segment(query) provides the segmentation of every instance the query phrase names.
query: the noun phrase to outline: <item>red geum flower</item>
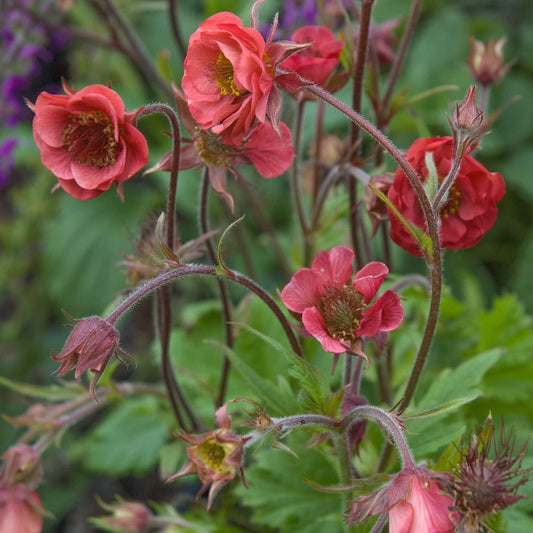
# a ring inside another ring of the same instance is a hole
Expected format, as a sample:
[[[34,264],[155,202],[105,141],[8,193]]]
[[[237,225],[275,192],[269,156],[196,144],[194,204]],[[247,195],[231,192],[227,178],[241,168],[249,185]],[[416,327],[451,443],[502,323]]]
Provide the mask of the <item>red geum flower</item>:
[[[192,139],[182,139],[182,147],[180,155],[180,171],[202,165],[207,168],[210,184],[214,191],[226,200],[233,212],[233,199],[226,189],[226,176],[228,171],[242,181],[246,181],[234,166],[244,164],[254,165],[259,174],[265,178],[273,178],[282,175],[292,164],[294,149],[291,143],[291,133],[288,127],[281,121],[278,126],[279,133],[275,131],[270,123],[257,123],[244,135],[233,138],[225,132],[219,135],[208,129],[202,129],[193,117],[181,92],[174,87],[177,102],[181,120]],[[153,168],[146,172],[152,172],[157,170],[170,171],[172,160],[172,153],[168,152]]]
[[[256,27],[246,28],[237,16],[228,12],[221,12],[210,17],[191,35],[185,60],[182,87],[192,115],[202,128],[209,129],[218,134],[224,132],[233,145],[238,145],[239,140],[247,134],[256,121],[264,122],[268,119],[277,131],[281,105],[281,96],[275,82],[277,65],[289,55],[303,46],[290,43],[271,43],[274,27],[267,43]],[[252,11],[252,20],[256,26],[255,14],[258,1]],[[287,79],[280,77],[280,82],[287,83]]]
[[[448,200],[441,209],[439,214],[441,223],[440,228],[441,246],[452,249],[468,248],[477,244],[494,223],[497,216],[496,203],[501,200],[505,192],[505,184],[500,174],[495,172],[490,172],[470,155],[464,155],[456,180],[448,194]],[[431,152],[437,173],[439,182],[447,175],[451,167],[454,140],[450,137],[420,138],[412,144],[407,153],[406,157],[425,182],[429,173],[426,163],[426,154]],[[425,228],[425,219],[412,187],[402,168],[397,169],[392,187],[389,189],[388,198],[406,220],[420,228]],[[389,214],[391,223],[390,234],[393,241],[409,253],[422,257],[422,252],[411,235],[389,208]]]
[[[307,47],[285,59],[280,65],[281,69],[299,74],[304,79],[314,82],[315,84],[323,86],[339,63],[340,54],[344,44],[343,41],[336,39],[330,29],[324,26],[309,25],[297,29],[292,35],[290,40],[297,43],[310,44]]]
[[[43,511],[39,497],[36,492],[29,489],[25,485],[21,484],[9,487],[0,483],[0,533],[41,533],[43,520]]]
[[[360,344],[361,337],[372,337],[381,331],[390,331],[396,329],[403,320],[404,312],[398,295],[390,290],[385,291],[372,306],[370,304],[388,273],[388,268],[381,262],[371,262],[361,269],[350,282],[353,272],[352,264],[354,257],[353,251],[344,246],[338,246],[327,252],[321,250],[312,263],[311,268],[303,268],[296,272],[281,293],[281,299],[287,308],[300,316],[306,330],[320,342],[325,351],[337,354],[349,351],[361,355]]]
[[[190,435],[181,429],[177,436],[191,445],[186,448],[189,459],[179,472],[167,479],[169,482],[186,475],[197,474],[203,486],[196,497],[200,497],[210,485],[207,509],[211,507],[215,496],[221,488],[234,478],[239,470],[243,476],[244,439],[231,431],[231,420],[227,413],[227,403],[215,412],[215,421],[220,428],[201,435]]]
[[[112,356],[116,355],[121,363],[126,364],[119,354],[133,360],[133,358],[119,348],[120,335],[117,329],[110,323],[98,316],[91,316],[79,320],[73,319],[76,323],[72,332],[60,353],[56,356],[52,350],[52,360],[61,362],[61,366],[53,373],[63,376],[75,371],[75,379],[80,380],[82,374],[87,370],[91,370],[94,374],[90,387],[91,394],[95,395],[94,388],[104,370]]]
[[[457,514],[452,512],[453,499],[440,491],[447,486],[448,479],[446,475],[415,467],[416,468],[406,468],[397,474],[390,483],[371,493],[363,495],[354,501],[346,519],[350,523],[363,521],[370,516],[389,513],[389,533],[453,533],[456,521]]]
[[[34,104],[27,103],[35,114],[33,122],[34,139],[40,151],[42,163],[54,173],[59,182],[54,189],[61,187],[70,195],[81,200],[94,198],[110,188],[113,183],[117,186],[117,192],[122,200],[122,183],[130,178],[148,162],[148,150],[146,140],[140,131],[134,126],[136,114],[125,112],[123,101],[117,93],[108,87],[100,85],[92,85],[76,92],[64,84],[65,95],[53,95],[46,92],[41,93]]]

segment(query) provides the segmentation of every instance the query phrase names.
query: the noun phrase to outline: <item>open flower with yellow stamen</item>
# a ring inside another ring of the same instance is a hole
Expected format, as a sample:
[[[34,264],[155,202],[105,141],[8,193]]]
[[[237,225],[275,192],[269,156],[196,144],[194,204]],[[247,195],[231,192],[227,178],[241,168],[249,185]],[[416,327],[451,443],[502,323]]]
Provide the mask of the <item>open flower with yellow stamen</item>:
[[[272,42],[276,23],[267,42],[256,27],[246,27],[237,16],[229,12],[220,12],[210,17],[191,35],[184,67],[182,87],[193,117],[204,129],[209,129],[218,134],[223,132],[232,144],[237,145],[240,138],[247,134],[256,121],[263,123],[268,120],[277,132],[281,106],[281,96],[277,84],[284,86],[297,81],[294,76],[276,72],[277,65],[293,53],[307,46],[288,42]],[[257,25],[255,18],[256,6],[251,12],[253,25]],[[299,85],[304,85],[303,79]]]
[[[471,156],[467,154],[463,157],[458,174],[449,192],[447,201],[443,204],[439,212],[441,246],[451,249],[469,248],[477,244],[494,223],[497,216],[496,203],[501,200],[505,192],[505,184],[501,174],[494,172],[490,172]],[[426,183],[430,172],[426,165],[427,153],[431,154],[439,183],[446,177],[451,168],[453,155],[453,137],[420,138],[411,145],[405,157]],[[398,167],[393,183],[388,193],[388,198],[406,220],[420,228],[425,228],[425,219],[414,190],[403,170]],[[389,208],[389,213],[391,225],[390,234],[393,241],[412,255],[422,256],[422,251],[406,228]]]
[[[53,95],[46,92],[41,93],[34,104],[27,102],[34,113],[33,126],[34,139],[40,151],[42,163],[58,178],[58,185],[53,189],[61,187],[72,197],[82,200],[94,198],[115,184],[119,195],[122,200],[122,183],[131,177],[148,163],[148,149],[146,139],[135,126],[136,112],[125,112],[124,104],[119,95],[110,88],[100,85],[90,85],[77,92],[64,84],[65,95]]]
[[[312,263],[311,268],[303,268],[297,271],[282,291],[281,298],[286,307],[300,318],[307,332],[318,340],[325,351],[337,354],[345,352],[363,355],[361,337],[373,337],[381,331],[390,331],[396,329],[403,320],[404,312],[398,294],[390,290],[385,291],[372,305],[371,303],[388,273],[388,269],[385,264],[378,262],[371,262],[357,272],[352,282],[354,252],[344,246],[338,246],[327,252],[321,250]]]

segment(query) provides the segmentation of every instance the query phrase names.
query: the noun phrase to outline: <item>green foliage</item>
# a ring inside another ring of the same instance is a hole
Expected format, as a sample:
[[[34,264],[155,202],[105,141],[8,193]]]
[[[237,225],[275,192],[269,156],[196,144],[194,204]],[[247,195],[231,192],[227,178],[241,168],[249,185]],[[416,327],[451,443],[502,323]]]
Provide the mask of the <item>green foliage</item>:
[[[264,449],[255,451],[252,456],[253,464],[246,469],[247,482],[251,488],[247,490],[242,485],[236,486],[236,492],[243,503],[251,508],[254,521],[279,531],[297,531],[307,533],[317,533],[325,531],[338,531],[341,527],[340,495],[316,490],[303,481],[309,479],[321,486],[330,487],[340,486],[335,474],[332,452],[329,446],[319,448],[306,448],[301,435],[295,435],[284,443],[297,450],[298,458],[281,450]]]
[[[71,446],[69,453],[72,460],[80,462],[87,471],[117,477],[132,474],[140,475],[148,471],[156,466],[161,449],[168,437],[168,432],[173,422],[167,407],[162,405],[159,400],[149,396],[141,398],[129,399],[119,404],[109,412],[97,426]]]

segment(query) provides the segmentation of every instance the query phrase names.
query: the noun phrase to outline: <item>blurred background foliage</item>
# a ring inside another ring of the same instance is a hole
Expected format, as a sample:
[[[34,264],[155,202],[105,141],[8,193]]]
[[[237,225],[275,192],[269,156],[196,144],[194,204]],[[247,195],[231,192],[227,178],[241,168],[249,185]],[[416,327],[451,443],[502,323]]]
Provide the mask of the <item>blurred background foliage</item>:
[[[445,273],[448,289],[443,304],[439,329],[417,399],[421,400],[444,367],[454,368],[490,350],[501,350],[467,387],[483,395],[454,421],[454,414],[437,420],[442,435],[433,435],[433,447],[412,439],[413,448],[438,460],[444,443],[483,422],[489,410],[517,426],[521,443],[533,429],[533,333],[531,328],[533,309],[533,176],[533,6],[530,0],[425,0],[398,88],[412,96],[442,85],[456,85],[458,90],[438,93],[397,114],[387,133],[399,147],[406,149],[419,135],[448,135],[449,104],[461,100],[472,82],[468,69],[469,35],[479,40],[506,38],[505,59],[515,63],[503,81],[491,89],[490,109],[499,112],[477,158],[489,169],[503,174],[507,188],[495,226],[474,249],[446,252]],[[50,350],[60,351],[67,334],[63,309],[74,317],[102,314],[128,284],[124,266],[118,263],[134,250],[134,241],[150,216],[158,215],[164,208],[168,175],[159,173],[136,178],[127,182],[123,204],[112,190],[89,202],[79,202],[60,191],[49,195],[56,179],[41,164],[32,137],[29,119],[0,132],[0,139],[16,136],[15,171],[0,193],[0,376],[43,385],[54,382]],[[49,460],[55,466],[43,495],[44,504],[61,519],[88,490],[97,492],[102,480],[144,476],[146,495],[155,500],[159,485],[152,479],[171,421],[167,407],[148,400],[132,402],[110,409],[62,441],[75,468],[68,467],[57,450]],[[233,177],[227,185],[236,202],[236,213],[231,216],[215,196],[210,199],[211,226],[222,229],[244,213],[246,220],[228,238],[224,253],[230,267],[248,272],[274,295],[299,263],[299,246],[287,179],[262,180],[250,175],[251,186],[283,249],[276,255],[270,238]],[[259,452],[248,481],[266,490],[249,491],[236,489],[247,505],[253,506],[256,523],[287,531],[326,530],[337,505],[321,504],[310,487],[296,489],[279,472],[313,478],[318,484],[335,485],[323,456],[309,460],[319,469],[314,473],[302,472],[290,456]],[[174,287],[177,326],[171,339],[177,365],[187,366],[183,385],[206,420],[211,420],[213,404],[204,401],[216,383],[221,356],[218,350],[202,342],[205,338],[222,340],[221,319],[214,284],[201,280]],[[72,38],[55,59],[69,83],[76,88],[110,81],[130,110],[147,102],[166,99],[164,94],[120,53]],[[165,1],[117,0],[116,4],[137,31],[147,52],[168,82],[181,79],[182,66],[168,23]],[[122,346],[139,360],[139,367],[129,371],[135,380],[158,380],[157,349],[152,343],[151,302],[144,302],[122,324]],[[207,17],[217,11],[232,10],[247,23],[252,2],[240,0],[179,0],[179,26],[186,37]],[[196,201],[199,196],[199,171],[181,172],[178,191],[178,222],[183,242],[198,235]],[[235,349],[256,372],[284,389],[278,378],[287,365],[243,331]],[[405,379],[421,329],[427,298],[413,289],[405,302],[412,332],[396,348],[405,358],[395,377],[397,385]],[[151,166],[171,147],[164,118],[146,117],[139,124],[149,141]],[[347,238],[347,224],[338,215],[343,196],[329,199],[324,220],[332,221],[318,242],[329,249]],[[66,24],[104,34],[106,30],[87,2],[79,2],[62,15]],[[241,317],[252,317],[252,326],[276,338],[276,324],[262,307],[249,303],[240,307]],[[409,0],[377,0],[374,9],[376,23],[404,16],[410,8]],[[1,412],[12,417],[21,413],[30,400],[1,387]],[[393,260],[395,274],[425,271],[423,262],[395,248]],[[43,64],[45,83],[39,77],[24,95],[33,101],[45,84],[59,82],[55,67]],[[294,513],[275,514],[281,495],[269,489],[283,487],[294,496]],[[6,449],[19,434],[8,422],[0,421],[0,449]],[[348,132],[346,121],[336,112],[327,113],[326,126],[332,133]],[[259,8],[260,19],[268,24],[284,3],[268,0]],[[298,521],[296,510],[304,501],[306,513],[322,515],[315,529]],[[246,381],[235,375],[230,382],[230,395],[246,395]],[[312,362],[328,373],[330,361],[314,355]],[[510,531],[531,531],[523,516]],[[64,524],[58,527],[47,520],[49,531],[75,531]],[[140,443],[134,441],[146,426],[151,430]],[[286,120],[290,125],[292,103],[287,103]],[[243,299],[243,291],[233,290],[234,301]],[[340,92],[340,98],[349,103],[349,92]],[[251,253],[242,257],[243,241]],[[373,378],[370,372],[367,385],[369,395]],[[373,454],[370,446],[361,453]]]

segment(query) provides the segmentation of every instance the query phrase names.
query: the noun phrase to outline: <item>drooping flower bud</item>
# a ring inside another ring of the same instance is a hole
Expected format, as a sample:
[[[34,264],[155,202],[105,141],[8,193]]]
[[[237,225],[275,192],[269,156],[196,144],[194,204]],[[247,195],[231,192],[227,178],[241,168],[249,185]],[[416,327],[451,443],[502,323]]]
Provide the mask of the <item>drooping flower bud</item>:
[[[75,371],[75,379],[80,380],[82,374],[87,370],[91,370],[94,374],[90,387],[91,392],[95,397],[94,388],[104,370],[112,356],[116,355],[120,362],[125,364],[119,353],[134,361],[132,357],[119,348],[120,335],[117,329],[110,323],[98,316],[91,316],[79,320],[73,319],[76,323],[61,352],[56,356],[52,350],[51,356],[54,361],[61,361],[61,366],[54,373],[63,376]]]

